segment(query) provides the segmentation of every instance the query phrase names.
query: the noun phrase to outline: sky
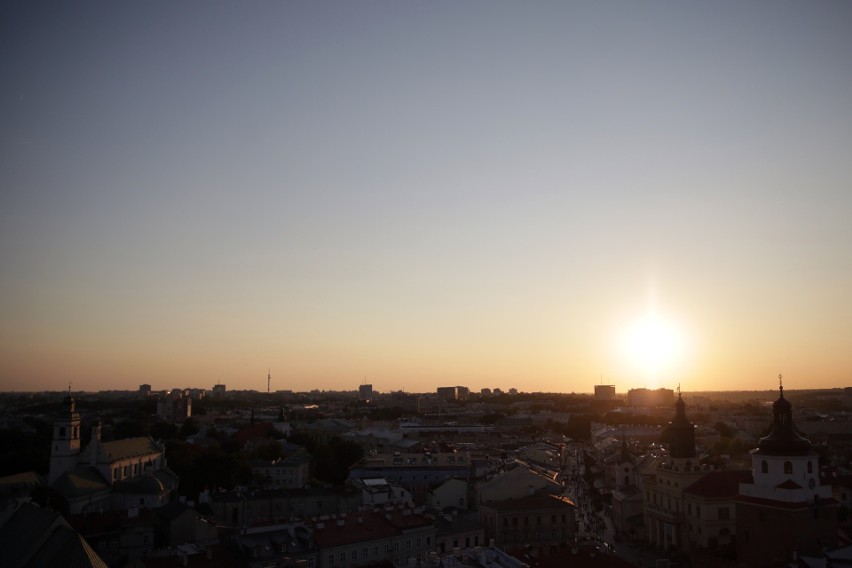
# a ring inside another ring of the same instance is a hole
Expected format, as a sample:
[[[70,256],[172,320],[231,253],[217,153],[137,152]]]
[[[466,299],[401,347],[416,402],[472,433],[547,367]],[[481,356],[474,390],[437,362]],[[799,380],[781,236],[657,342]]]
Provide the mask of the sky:
[[[380,391],[426,392],[448,385],[556,392],[591,392],[595,384],[692,390],[771,390],[782,372],[787,389],[852,386],[852,3],[844,1],[590,2],[445,1],[53,2],[8,0],[0,7],[0,390],[84,390],[193,387],[265,390],[269,371],[273,390],[352,389],[367,381]]]

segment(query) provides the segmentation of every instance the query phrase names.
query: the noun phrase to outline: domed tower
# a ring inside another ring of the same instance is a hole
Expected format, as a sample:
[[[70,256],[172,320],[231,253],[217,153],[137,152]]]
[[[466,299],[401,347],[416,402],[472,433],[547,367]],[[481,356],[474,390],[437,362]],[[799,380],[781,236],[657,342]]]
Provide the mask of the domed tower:
[[[80,451],[80,416],[76,409],[76,401],[71,397],[70,388],[62,404],[62,411],[54,421],[53,430],[53,438],[51,444],[51,456],[48,483],[52,485],[55,481],[65,473],[76,468]]]
[[[674,419],[670,422],[664,433],[664,441],[668,442],[669,446],[669,454],[671,458],[680,459],[690,459],[696,457],[694,425],[687,419],[685,411],[685,404],[681,396],[680,390],[678,387],[678,398],[675,405],[676,411]]]
[[[811,442],[796,431],[792,420],[792,404],[785,398],[779,374],[779,396],[772,406],[772,423],[770,432],[760,440],[758,448],[751,450],[753,483],[741,483],[736,511],[738,559],[749,565],[763,565],[788,562],[795,552],[817,551],[836,542],[836,503],[831,496],[831,485],[820,483],[817,453],[811,448]]]

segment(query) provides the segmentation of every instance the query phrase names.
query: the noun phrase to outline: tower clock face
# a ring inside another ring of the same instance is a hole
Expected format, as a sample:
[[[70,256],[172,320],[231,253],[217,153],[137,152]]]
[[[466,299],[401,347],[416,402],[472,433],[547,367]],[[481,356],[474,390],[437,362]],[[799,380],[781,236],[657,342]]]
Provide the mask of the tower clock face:
[[[815,480],[812,478],[811,478],[808,483],[808,485],[810,489],[814,489],[815,485]]]

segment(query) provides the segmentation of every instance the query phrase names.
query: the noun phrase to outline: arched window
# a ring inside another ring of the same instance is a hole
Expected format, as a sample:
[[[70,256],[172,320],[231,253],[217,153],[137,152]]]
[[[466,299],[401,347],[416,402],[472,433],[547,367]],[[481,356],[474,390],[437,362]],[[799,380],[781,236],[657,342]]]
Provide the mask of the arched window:
[[[625,486],[630,484],[629,481],[629,476],[624,476],[623,486],[624,484]]]
[[[808,461],[807,466],[807,473],[813,473],[813,463],[812,461]]]
[[[784,461],[784,473],[787,474],[791,474],[793,473],[793,469],[792,462],[788,461]]]
[[[59,427],[59,436],[60,438],[64,438],[66,435],[66,429],[64,426],[60,426],[62,427]]]
[[[768,462],[765,460],[764,459],[761,463],[761,473],[768,473]]]

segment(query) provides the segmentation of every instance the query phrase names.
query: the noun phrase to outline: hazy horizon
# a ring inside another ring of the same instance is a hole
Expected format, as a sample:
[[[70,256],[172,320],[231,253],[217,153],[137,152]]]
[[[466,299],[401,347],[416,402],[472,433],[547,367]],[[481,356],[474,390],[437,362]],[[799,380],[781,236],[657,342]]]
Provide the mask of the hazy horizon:
[[[847,2],[727,1],[700,5],[671,2],[215,2],[7,2],[0,7],[0,149],[0,390],[85,390],[134,390],[139,384],[214,385],[265,391],[267,370],[278,390],[350,390],[366,380],[380,390],[427,391],[442,384],[552,392],[588,392],[602,380],[623,392],[632,387],[771,391],[780,372],[791,390],[852,385],[852,4]]]

